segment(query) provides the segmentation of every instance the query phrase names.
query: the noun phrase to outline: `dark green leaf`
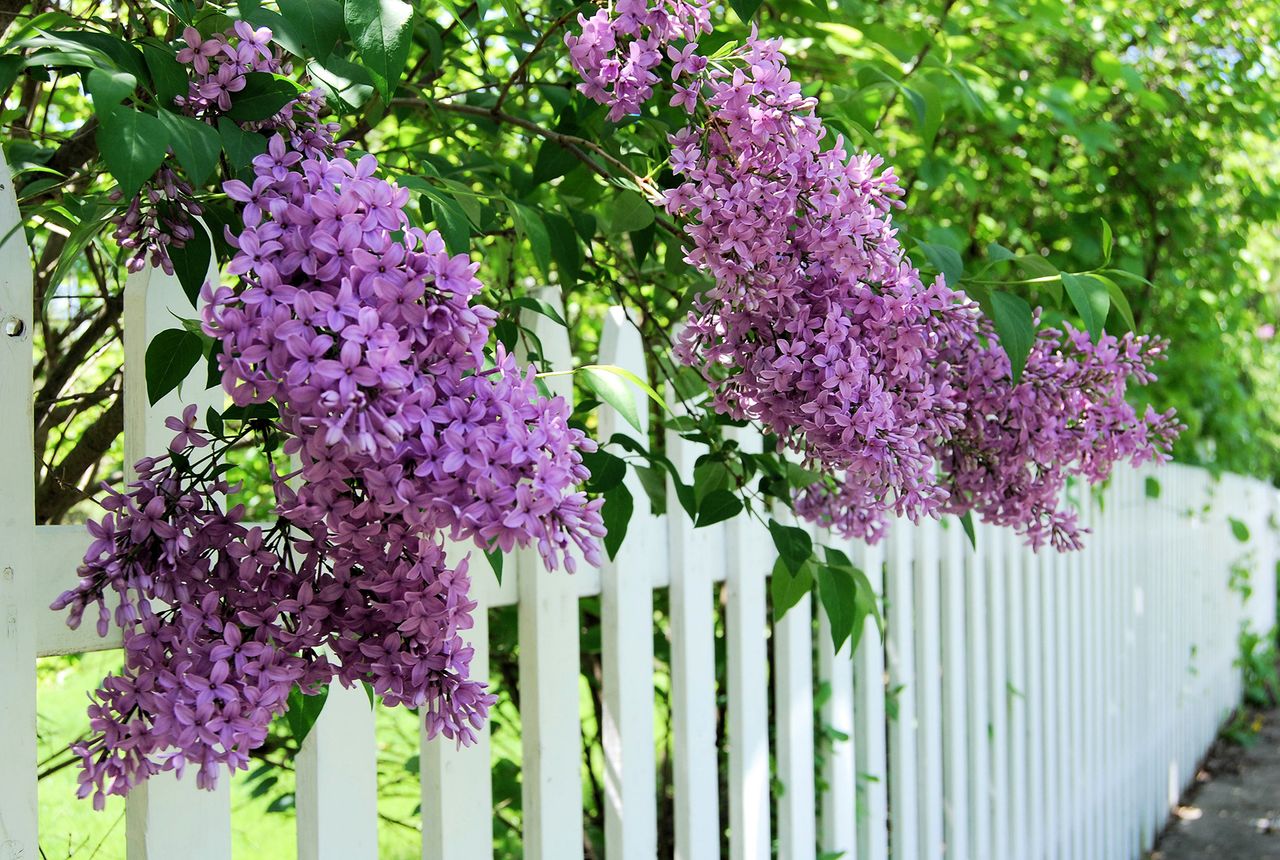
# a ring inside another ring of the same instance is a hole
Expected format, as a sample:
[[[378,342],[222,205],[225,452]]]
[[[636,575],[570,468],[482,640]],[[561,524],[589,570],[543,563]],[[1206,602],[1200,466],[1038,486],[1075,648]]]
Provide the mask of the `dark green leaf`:
[[[621,483],[625,477],[626,469],[626,461],[601,449],[593,452],[584,452],[582,456],[583,464],[590,472],[590,476],[585,486],[586,491],[593,493],[604,493]]]
[[[1103,330],[1110,306],[1110,294],[1105,283],[1089,275],[1079,275],[1063,272],[1061,276],[1063,285],[1092,340],[1097,341]]]
[[[970,543],[971,547],[976,550],[977,546],[976,541],[976,533],[971,511],[966,511],[959,519],[966,536]]]
[[[191,182],[195,185],[201,185],[214,173],[222,146],[222,140],[217,130],[208,124],[192,118],[161,110],[156,116],[166,129],[176,157]]]
[[[582,250],[577,233],[568,219],[553,213],[545,213],[544,218],[551,246],[551,254],[559,274],[560,284],[566,289],[573,289],[577,284],[581,271],[583,260]]]
[[[197,305],[200,291],[209,275],[212,258],[212,248],[208,233],[200,223],[194,223],[194,236],[179,247],[171,245],[169,251],[176,275],[187,297],[193,306]]]
[[[834,650],[838,652],[852,634],[857,617],[857,589],[852,570],[842,567],[824,564],[816,566],[819,597],[830,624]]]
[[[313,79],[325,92],[331,104],[337,109],[347,111],[356,111],[363,107],[373,95],[374,89],[372,78],[364,68],[334,53],[324,61],[312,61],[306,66]]]
[[[345,0],[344,18],[347,31],[355,44],[363,65],[368,70],[384,101],[388,102],[405,69],[412,41],[413,6],[401,0]]]
[[[496,548],[492,550],[484,550],[483,553],[498,583],[501,584],[504,564],[504,555],[501,550]]]
[[[145,373],[149,402],[153,405],[183,382],[204,354],[204,341],[197,335],[184,329],[169,329],[156,335],[148,346],[145,357]]]
[[[633,497],[624,483],[620,483],[604,494],[604,503],[601,509],[601,516],[607,532],[604,539],[604,545],[610,559],[614,558],[625,537],[628,525],[634,509]]]
[[[770,591],[772,602],[773,617],[776,623],[813,588],[812,563],[804,563],[794,574],[780,557],[775,564],[770,579]]]
[[[126,72],[95,69],[89,72],[86,78],[87,89],[93,98],[95,111],[100,114],[108,112],[132,96],[138,85],[137,78]]]
[[[604,227],[606,232],[615,234],[638,231],[654,222],[655,215],[653,209],[643,196],[634,191],[625,190],[606,202],[605,216],[606,220]]]
[[[551,246],[547,228],[538,212],[532,208],[519,203],[511,203],[511,211],[517,232],[528,240],[535,261],[544,274],[550,278]]]
[[[225,115],[238,123],[262,121],[275,116],[288,104],[298,98],[298,90],[297,85],[286,79],[264,72],[250,72],[245,75],[246,82],[243,89],[234,95],[231,107]]]
[[[743,503],[735,494],[727,490],[722,489],[713,491],[705,496],[697,505],[697,516],[695,522],[695,528],[705,527],[735,517],[743,508]]]
[[[730,488],[733,482],[731,474],[723,461],[711,459],[706,459],[694,469],[693,480],[695,502],[700,505],[707,495],[713,492]]]
[[[305,694],[295,686],[288,696],[285,718],[294,740],[300,747],[314,726],[326,702],[329,690],[328,685],[323,685],[316,694]]]
[[[811,558],[813,552],[812,541],[808,533],[801,528],[784,525],[771,518],[768,525],[769,530],[780,557],[792,572],[797,572],[803,564]]]
[[[1032,310],[1025,300],[1018,296],[1008,293],[996,291],[990,294],[993,322],[1001,345],[1009,358],[1012,372],[1012,380],[1015,385],[1019,382],[1028,356],[1035,339],[1035,328]]]
[[[1145,494],[1147,498],[1158,499],[1161,494],[1161,486],[1159,480],[1152,476],[1148,476],[1145,480]]]
[[[178,96],[186,96],[189,88],[189,79],[185,67],[177,61],[173,49],[158,42],[146,41],[141,45],[145,60],[154,82],[157,102],[163,108],[170,108],[174,106],[174,99]]]
[[[337,0],[279,0],[278,4],[282,15],[285,32],[289,38],[289,49],[304,59],[326,60],[343,32],[343,7]]]
[[[156,117],[128,108],[118,108],[106,114],[99,115],[101,125],[97,133],[98,146],[107,168],[119,184],[125,200],[131,199],[154,174],[164,160],[169,143],[165,127]]]
[[[759,8],[762,4],[762,0],[731,0],[731,5],[734,10],[742,22],[746,23],[750,22]]]
[[[243,131],[234,121],[221,116],[218,121],[218,130],[222,141],[222,145],[232,166],[238,170],[248,166],[254,157],[267,151],[267,140],[260,134]]]
[[[945,245],[921,242],[917,244],[932,267],[943,274],[946,284],[953,289],[958,288],[964,272],[964,266],[961,256],[955,249]]]

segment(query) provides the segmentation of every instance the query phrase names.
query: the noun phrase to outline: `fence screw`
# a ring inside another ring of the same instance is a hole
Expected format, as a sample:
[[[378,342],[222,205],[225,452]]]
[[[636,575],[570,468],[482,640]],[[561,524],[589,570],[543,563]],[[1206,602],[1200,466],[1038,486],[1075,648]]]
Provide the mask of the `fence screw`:
[[[14,338],[19,337],[25,332],[25,323],[23,319],[17,316],[11,316],[5,319],[3,327],[5,335]]]

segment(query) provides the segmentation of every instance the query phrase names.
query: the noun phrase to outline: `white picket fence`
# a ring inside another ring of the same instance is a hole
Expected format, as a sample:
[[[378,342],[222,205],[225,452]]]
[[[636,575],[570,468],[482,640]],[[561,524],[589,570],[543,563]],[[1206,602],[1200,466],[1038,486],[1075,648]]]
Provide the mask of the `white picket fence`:
[[[669,588],[676,858],[710,860],[721,855],[720,803],[727,804],[729,857],[808,860],[837,851],[847,860],[1134,859],[1150,843],[1242,689],[1233,661],[1241,623],[1268,630],[1275,619],[1274,491],[1257,481],[1175,466],[1118,474],[1101,505],[1083,490],[1078,503],[1094,533],[1082,553],[1033,555],[1009,534],[979,526],[975,552],[956,523],[896,524],[881,547],[836,540],[883,590],[886,638],[869,629],[856,653],[832,654],[825,625],[807,597],[777,625],[767,617],[767,577],[774,555],[768,534],[755,524],[736,520],[695,531],[684,516],[651,516],[641,487],[632,485],[638,509],[620,556],[600,570],[550,574],[528,553],[518,553],[499,585],[478,553],[471,555],[475,592],[482,609],[517,604],[523,765],[524,856],[535,860],[583,857],[582,738],[579,714],[579,599],[599,594],[602,606],[606,855],[612,860],[656,857],[659,825],[655,765],[653,594]],[[72,582],[88,536],[79,526],[33,527],[31,265],[19,232],[0,251],[0,474],[5,478],[0,535],[0,860],[35,860],[37,849],[36,657],[119,647],[119,640],[67,629],[48,603]],[[334,690],[296,765],[299,858],[375,858],[377,833],[374,718],[362,692]],[[493,856],[489,734],[470,749],[424,740],[421,752],[423,858],[469,860]],[[226,781],[212,794],[164,775],[135,790],[127,802],[127,843],[130,860],[228,860],[232,818]],[[181,408],[177,393],[148,409],[141,362],[150,335],[193,313],[173,279],[148,271],[131,278],[126,289],[126,442],[129,461],[168,442],[161,420]],[[599,360],[645,374],[641,341],[616,309],[607,319]],[[833,743],[815,774],[815,690],[830,690],[818,718],[848,738]],[[563,331],[540,320],[542,342],[556,367],[571,361]],[[11,182],[0,161],[0,235],[18,220]],[[488,674],[488,614],[476,612],[474,673]],[[723,601],[728,677],[715,677],[716,601]],[[1227,584],[1236,563],[1251,566],[1254,597],[1246,603]],[[690,474],[699,447],[671,436],[668,454]],[[717,683],[727,692],[726,737],[717,737]],[[182,392],[189,401],[218,396],[194,382]],[[1231,516],[1249,525],[1248,544],[1231,536]],[[719,791],[718,755],[728,751],[727,791]],[[619,428],[617,415],[603,414],[601,437]],[[1162,489],[1149,498],[1144,478],[1154,473]]]

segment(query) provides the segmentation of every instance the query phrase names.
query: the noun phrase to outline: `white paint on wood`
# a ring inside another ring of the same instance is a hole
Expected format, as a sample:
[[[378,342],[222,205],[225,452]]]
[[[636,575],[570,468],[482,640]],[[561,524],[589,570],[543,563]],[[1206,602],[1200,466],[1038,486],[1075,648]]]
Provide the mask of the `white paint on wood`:
[[[883,634],[869,622],[854,656],[855,678],[854,742],[857,777],[857,860],[887,860],[889,854],[888,761],[885,702],[887,676]],[[876,594],[882,615],[884,611],[884,544],[872,547],[855,541],[851,549],[851,559],[864,571]]]
[[[887,622],[886,655],[890,693],[896,706],[896,719],[889,719],[888,732],[890,825],[892,834],[890,845],[892,860],[916,860],[919,856],[920,825],[918,779],[916,684],[914,643],[913,552],[914,527],[902,520],[891,524],[887,538],[887,558],[885,585]]]
[[[651,513],[646,494],[633,468],[628,470],[625,483],[636,504],[626,537],[615,560],[607,560],[600,571],[602,623],[601,627],[603,720],[601,729],[604,758],[605,843],[608,856],[620,860],[652,858],[657,854],[657,799],[654,740],[654,707],[653,596],[650,570],[655,549],[665,542],[664,523]],[[638,331],[627,320],[621,308],[614,307],[607,314],[601,340],[599,363],[624,367],[643,379],[647,378],[643,345]],[[599,439],[608,441],[615,432],[634,433],[639,439],[648,439],[648,404],[637,390],[641,431],[627,425],[609,405],[599,407]]]
[[[578,598],[573,578],[563,570],[548,571],[533,546],[513,553],[518,575],[518,638],[523,761],[522,792],[524,853],[527,860],[572,860],[583,856],[582,777],[582,741],[579,708],[579,665],[580,655]],[[547,363],[554,368],[570,368],[572,360],[566,329],[542,315],[529,313],[525,322],[541,343]],[[571,377],[563,376],[546,379],[551,394],[572,399]],[[544,290],[540,297],[562,312],[559,294],[555,290]]]
[[[853,668],[849,644],[845,644],[838,653],[834,651],[829,621],[825,612],[818,611],[819,625],[817,647],[819,658],[819,681],[826,685],[827,697],[821,708],[821,718],[824,728],[833,734],[823,762],[823,780],[827,785],[821,796],[821,846],[824,853],[841,853],[850,860],[857,858],[856,828],[857,786],[853,720]],[[864,630],[864,639],[879,635],[874,629]],[[835,733],[846,738],[841,740]]]
[[[986,724],[985,712],[970,715],[969,702],[984,702],[985,677],[984,630],[970,629],[966,618],[969,592],[965,567],[966,539],[959,521],[951,517],[941,535],[940,593],[942,608],[942,751],[944,796],[945,856],[951,860],[990,857],[989,852],[973,854],[971,840],[979,830],[975,818],[988,816],[975,814],[975,809],[984,809],[986,785],[972,786],[970,780],[987,774],[989,765],[985,742],[980,745],[971,743],[975,738],[968,725],[971,716],[976,716],[977,734],[985,740]]]
[[[353,857],[376,858],[378,851],[375,712],[363,687],[346,688],[336,682],[331,685],[321,713],[304,740],[297,759],[296,817],[299,860],[345,860]]]
[[[778,801],[778,860],[814,860],[816,844],[816,818],[813,719],[814,714],[812,645],[813,607],[811,597],[806,594],[774,627],[776,736],[778,740],[777,777],[783,789]]]
[[[943,718],[941,684],[942,661],[941,652],[941,623],[939,524],[935,519],[925,519],[915,528],[916,544],[915,583],[916,689],[919,779],[920,855],[923,860],[935,860],[942,857],[946,847],[944,831],[944,786],[942,730]]]
[[[0,150],[0,286],[0,452],[0,474],[5,480],[5,501],[0,506],[0,691],[0,760],[3,764],[3,777],[0,781],[0,857],[33,860],[40,855],[37,839],[36,668],[37,616],[54,614],[35,602],[44,595],[39,586],[45,575],[34,540],[33,364],[32,269],[10,171]]]
[[[669,479],[667,491],[670,580],[669,598],[671,649],[671,724],[674,762],[675,852],[676,860],[714,860],[719,857],[720,843],[716,718],[716,681],[714,657],[714,627],[713,582],[724,575],[725,546],[723,524],[696,529],[676,501],[674,486]],[[667,431],[667,454],[685,482],[691,482],[695,460],[706,449]]]
[[[732,860],[751,860],[771,857],[771,831],[770,770],[768,731],[767,578],[773,553],[772,540],[762,523],[740,516],[726,524],[726,636],[728,716],[727,731],[728,760],[729,852]],[[731,434],[745,452],[760,452],[763,440],[755,430],[738,430]]]
[[[444,737],[428,739],[424,720],[420,720],[420,766],[423,843],[422,860],[482,860],[493,856],[493,794],[491,776],[490,726],[487,721],[478,729],[476,743],[463,749]],[[477,606],[473,613],[473,628],[465,634],[474,649],[470,670],[471,678],[489,678],[489,606],[479,597],[497,582],[485,557],[472,548],[450,547],[450,561],[465,550],[471,551],[469,570]],[[515,580],[515,571],[507,569],[503,580]]]

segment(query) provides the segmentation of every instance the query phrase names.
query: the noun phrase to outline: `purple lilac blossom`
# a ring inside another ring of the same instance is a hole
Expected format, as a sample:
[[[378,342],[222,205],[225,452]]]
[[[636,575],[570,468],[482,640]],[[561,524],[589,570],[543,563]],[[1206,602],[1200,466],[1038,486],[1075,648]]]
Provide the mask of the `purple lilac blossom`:
[[[199,786],[212,788],[221,769],[243,769],[295,687],[309,693],[329,682],[368,683],[385,704],[420,708],[429,732],[470,744],[496,698],[468,674],[473,651],[460,634],[473,625],[466,559],[452,567],[445,560],[444,539],[471,540],[485,549],[535,545],[549,568],[599,563],[600,505],[575,487],[589,476],[580,456],[596,445],[568,423],[569,405],[538,393],[533,368],[523,369],[500,348],[490,361],[485,350],[496,313],[472,302],[481,287],[469,258],[446,254],[440,235],[412,227],[404,211],[408,192],[376,176],[376,159],[350,160],[333,144],[330,126],[294,126],[282,119],[266,153],[253,160],[253,182],[228,181],[223,189],[241,208],[241,230],[226,237],[238,251],[227,270],[241,279],[238,288],[205,285],[204,330],[220,342],[223,386],[238,406],[275,402],[280,414],[270,432],[281,434],[298,470],[272,476],[278,520],[268,528],[244,525],[241,505],[225,511],[225,453],[240,437],[212,439],[197,427],[195,406],[164,422],[176,434],[167,456],[138,462],[137,479],[124,494],[110,491],[80,572],[81,583],[54,602],[76,627],[92,605],[101,636],[113,622],[124,630],[125,668],[104,680],[89,706],[92,736],[74,748],[81,761],[80,794],[98,807],[156,773],[196,767]],[[269,57],[269,33],[253,30],[238,46],[189,37],[183,59],[210,76],[227,60],[247,66]],[[226,75],[199,89],[200,113],[220,109]]]
[[[191,67],[196,76],[189,82],[187,94],[175,97],[173,106],[185,114],[214,126],[231,107],[234,94],[244,88],[249,73],[290,74],[291,67],[271,45],[271,32],[265,28],[256,29],[239,20],[230,31],[205,37],[190,26],[182,32],[186,47],[178,51],[176,60]],[[165,164],[121,213],[113,217],[115,240],[129,253],[126,263],[129,271],[140,271],[148,262],[170,274],[174,271],[169,248],[181,248],[195,233],[194,219],[204,211],[194,197],[195,189],[169,166]],[[331,151],[336,145],[337,123],[322,123],[318,117],[326,109],[323,91],[311,88],[267,120],[238,123],[246,131],[273,130],[288,135],[291,152],[308,154]],[[121,200],[118,189],[111,199]]]
[[[754,419],[825,478],[796,495],[796,509],[811,520],[872,542],[884,536],[889,511],[911,518],[975,511],[989,522],[1015,528],[1036,548],[1048,542],[1060,550],[1079,548],[1081,528],[1061,499],[1069,475],[1103,482],[1118,461],[1164,460],[1180,428],[1172,412],[1138,414],[1124,399],[1128,382],[1148,383],[1166,344],[1146,337],[1104,335],[1096,344],[1079,331],[1042,330],[1017,386],[995,333],[970,299],[938,278],[926,286],[901,245],[890,212],[902,206],[896,176],[875,154],[850,155],[841,139],[830,142],[813,100],[792,79],[778,40],[761,40],[753,28],[744,45],[712,62],[698,55],[695,39],[709,31],[706,3],[638,2],[579,19],[583,32],[565,37],[584,95],[609,106],[611,120],[638,113],[660,80],[665,48],[674,94],[669,101],[694,117],[671,137],[670,167],[677,184],[665,192],[665,207],[685,224],[687,262],[714,276],[714,286],[700,295],[674,350],[679,360],[699,370],[714,394],[713,408],[736,419]]]

